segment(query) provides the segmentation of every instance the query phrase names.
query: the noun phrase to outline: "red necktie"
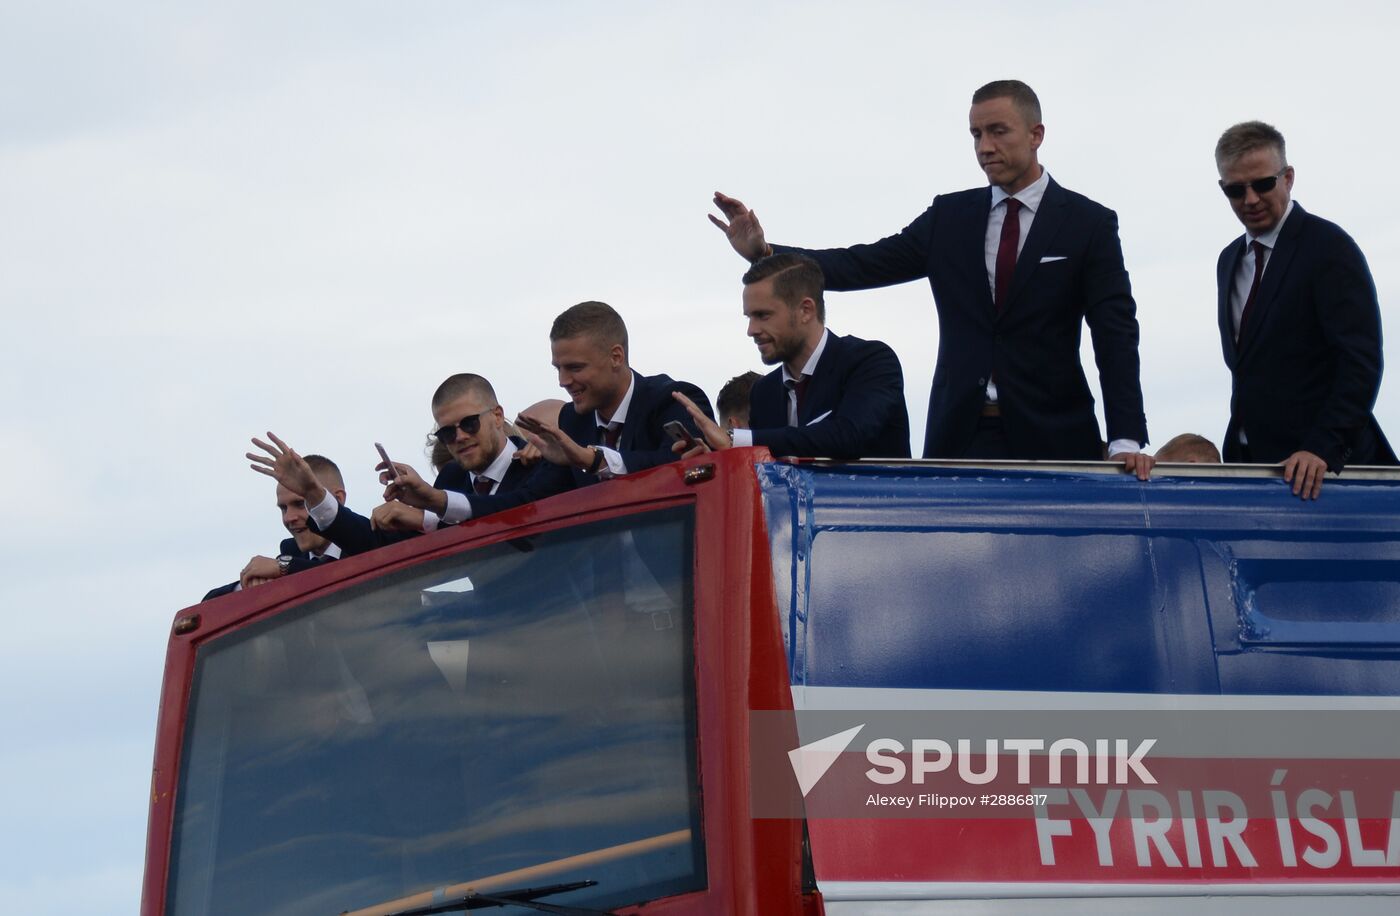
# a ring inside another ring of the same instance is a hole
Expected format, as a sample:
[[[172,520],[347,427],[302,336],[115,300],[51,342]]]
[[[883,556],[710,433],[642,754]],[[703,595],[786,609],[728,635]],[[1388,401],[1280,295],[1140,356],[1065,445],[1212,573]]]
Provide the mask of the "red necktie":
[[[616,449],[620,436],[622,424],[610,424],[602,428],[602,436],[605,446],[611,449]]]
[[[1020,232],[1018,212],[1022,204],[1014,198],[1006,198],[1006,212],[1001,231],[999,245],[995,265],[995,301],[996,307],[999,313],[1005,303],[1017,260]]]
[[[804,405],[805,395],[811,377],[805,375],[796,380],[790,379],[786,380],[785,384],[788,390],[795,392],[796,409],[795,414],[799,418]],[[800,425],[800,423],[790,424],[791,425]]]
[[[1253,281],[1240,317],[1236,335],[1236,342],[1239,341],[1257,295],[1265,265],[1265,247],[1257,240],[1250,243],[1255,259]]]
[[[476,475],[474,482],[474,490],[479,495],[489,495],[491,491],[494,481],[482,475]]]

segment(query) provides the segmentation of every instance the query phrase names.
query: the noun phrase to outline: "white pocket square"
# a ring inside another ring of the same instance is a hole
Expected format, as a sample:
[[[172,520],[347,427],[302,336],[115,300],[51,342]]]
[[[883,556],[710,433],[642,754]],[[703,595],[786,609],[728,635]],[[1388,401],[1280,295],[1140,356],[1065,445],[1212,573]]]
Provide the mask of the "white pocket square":
[[[814,425],[829,416],[833,412],[829,410],[809,421],[806,425],[810,426]]]
[[[1066,260],[1068,256],[1046,256],[1039,259],[1042,264]]]

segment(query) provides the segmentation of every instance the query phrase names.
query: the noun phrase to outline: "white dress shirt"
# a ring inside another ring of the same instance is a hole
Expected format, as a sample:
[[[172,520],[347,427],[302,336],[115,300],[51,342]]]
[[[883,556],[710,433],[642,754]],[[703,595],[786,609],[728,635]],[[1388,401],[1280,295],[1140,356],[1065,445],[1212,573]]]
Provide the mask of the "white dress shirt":
[[[1006,200],[1013,197],[1022,205],[1018,214],[1019,230],[1017,254],[1018,258],[1028,236],[1035,216],[1039,209],[1050,178],[1048,171],[1042,168],[1042,172],[1038,180],[1010,196],[1000,186],[991,186],[991,206],[984,243],[984,253],[990,292],[995,298],[996,276],[996,262],[1000,244],[1000,238],[1007,211]]]
[[[321,531],[325,531],[334,521],[340,509],[340,504],[327,488],[323,500],[315,506],[308,509],[308,514]],[[331,550],[334,549],[333,558],[339,559],[340,553],[340,548],[332,543],[322,555],[331,555]]]
[[[619,427],[625,424],[635,386],[635,376],[629,370],[629,385],[623,398],[610,421],[604,421],[596,410],[594,416],[595,425],[599,427]],[[604,479],[614,476],[622,476],[628,472],[622,457],[617,450],[601,445],[595,446],[604,455],[604,463],[599,472],[599,477]]]
[[[1294,208],[1294,202],[1290,199],[1283,217],[1269,232],[1259,236],[1252,236],[1247,232],[1243,243],[1245,250],[1234,275],[1230,307],[1232,323],[1237,338],[1244,309],[1247,302],[1250,289],[1253,285],[1256,257],[1251,243],[1257,241],[1263,246],[1264,271],[1267,271],[1267,266],[1284,224]],[[1241,444],[1247,444],[1246,430],[1241,426],[1238,431],[1238,439]]]
[[[1260,236],[1251,236],[1247,232],[1244,241],[1244,254],[1235,272],[1231,300],[1231,309],[1232,325],[1238,335],[1241,317],[1253,282],[1255,267],[1255,256],[1251,242],[1258,241],[1264,248],[1264,266],[1265,271],[1281,230],[1294,207],[1291,198],[1284,215],[1272,230]]]
[[[1000,246],[1000,238],[1008,210],[1006,200],[1014,198],[1022,205],[1018,213],[1019,231],[1017,254],[1018,259],[1049,183],[1049,172],[1043,168],[1040,177],[1030,185],[1010,196],[999,186],[991,186],[991,207],[984,242],[984,255],[989,288],[994,300],[996,293],[996,261]],[[986,388],[986,402],[993,404],[997,403],[997,391],[994,379],[989,379]]]
[[[470,503],[465,494],[449,489],[446,493],[447,506],[441,519],[433,512],[425,510],[423,529],[425,533],[435,530],[442,524],[457,524],[471,517]],[[507,437],[504,446],[493,461],[479,474],[469,471],[469,478],[474,490],[478,478],[483,477],[491,481],[490,495],[496,493],[509,468],[517,449],[516,444]]]

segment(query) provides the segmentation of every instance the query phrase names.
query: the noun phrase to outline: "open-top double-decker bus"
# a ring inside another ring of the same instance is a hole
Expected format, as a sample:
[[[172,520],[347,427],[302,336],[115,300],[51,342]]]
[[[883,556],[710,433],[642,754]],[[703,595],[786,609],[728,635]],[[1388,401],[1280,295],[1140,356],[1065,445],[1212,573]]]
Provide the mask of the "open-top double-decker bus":
[[[499,912],[745,914],[1385,912],[1400,904],[1400,474],[1351,468],[1315,502],[1300,503],[1270,469],[1164,467],[1146,484],[1108,465],[774,462],[761,450],[739,449],[656,468],[378,550],[181,611],[173,624],[158,721],[142,914],[407,915],[501,906]],[[1002,775],[976,789],[936,742],[971,756],[953,737],[975,736],[981,774],[996,756]],[[1111,741],[1132,737],[1156,783],[1136,779]],[[914,715],[936,715],[940,735],[909,735]]]

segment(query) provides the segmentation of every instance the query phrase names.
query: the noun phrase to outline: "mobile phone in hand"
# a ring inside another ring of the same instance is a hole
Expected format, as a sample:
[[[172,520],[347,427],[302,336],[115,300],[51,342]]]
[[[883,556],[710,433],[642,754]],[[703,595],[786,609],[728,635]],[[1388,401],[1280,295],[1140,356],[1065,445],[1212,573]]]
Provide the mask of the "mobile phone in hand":
[[[397,480],[399,475],[397,470],[382,444],[376,442],[374,445],[386,467],[391,480]]]
[[[698,443],[694,436],[689,432],[681,421],[674,420],[668,422],[663,425],[663,429],[669,434],[674,441],[683,442],[687,450],[696,446]]]

